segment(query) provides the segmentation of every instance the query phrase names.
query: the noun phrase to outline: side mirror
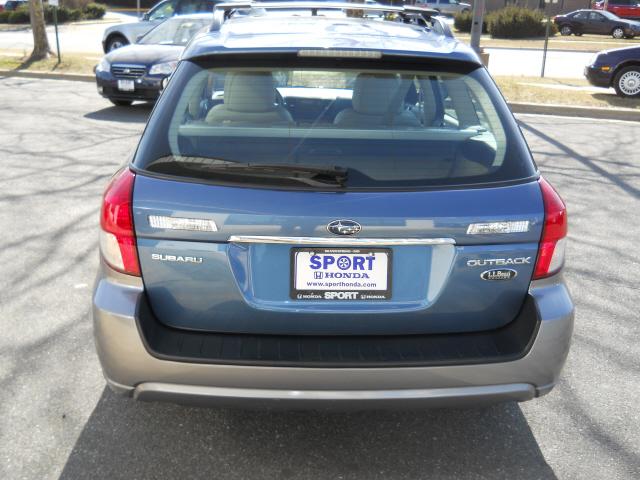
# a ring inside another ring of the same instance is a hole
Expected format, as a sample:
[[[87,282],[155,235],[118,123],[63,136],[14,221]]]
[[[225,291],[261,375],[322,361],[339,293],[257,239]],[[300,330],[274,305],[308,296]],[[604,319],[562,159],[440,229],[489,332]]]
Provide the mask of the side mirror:
[[[148,13],[144,13],[144,15],[142,17],[142,21],[149,21],[149,13],[147,12]]]

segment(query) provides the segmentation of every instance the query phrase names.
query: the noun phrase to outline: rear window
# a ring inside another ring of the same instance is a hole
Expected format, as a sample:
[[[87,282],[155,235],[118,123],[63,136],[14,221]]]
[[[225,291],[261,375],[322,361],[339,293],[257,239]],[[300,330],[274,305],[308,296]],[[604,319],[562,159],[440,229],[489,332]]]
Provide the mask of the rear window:
[[[292,67],[268,66],[220,66],[183,62],[151,118],[136,155],[135,166],[148,172],[224,184],[251,186],[332,189],[393,189],[467,185],[522,180],[536,173],[521,134],[485,69],[477,68],[462,72],[443,69],[405,69],[337,68],[334,60],[331,67],[318,64]]]

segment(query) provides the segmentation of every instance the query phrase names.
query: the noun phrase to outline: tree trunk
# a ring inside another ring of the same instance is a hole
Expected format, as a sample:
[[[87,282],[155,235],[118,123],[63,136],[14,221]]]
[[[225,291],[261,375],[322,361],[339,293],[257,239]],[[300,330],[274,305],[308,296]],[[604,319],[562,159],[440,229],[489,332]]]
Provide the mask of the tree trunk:
[[[42,0],[29,0],[30,19],[34,41],[34,47],[29,60],[38,60],[48,58],[50,52],[50,48],[47,36]]]

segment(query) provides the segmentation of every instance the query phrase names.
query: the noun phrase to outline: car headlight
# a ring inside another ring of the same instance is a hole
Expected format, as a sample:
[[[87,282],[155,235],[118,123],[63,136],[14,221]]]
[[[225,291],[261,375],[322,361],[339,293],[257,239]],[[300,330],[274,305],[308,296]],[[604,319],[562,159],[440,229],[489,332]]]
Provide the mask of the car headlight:
[[[148,74],[155,75],[159,74],[166,75],[170,75],[176,69],[178,62],[176,61],[170,61],[172,62],[167,62],[153,65],[150,69]]]
[[[97,66],[96,68],[96,72],[106,72],[110,71],[110,65],[105,56],[100,62]]]

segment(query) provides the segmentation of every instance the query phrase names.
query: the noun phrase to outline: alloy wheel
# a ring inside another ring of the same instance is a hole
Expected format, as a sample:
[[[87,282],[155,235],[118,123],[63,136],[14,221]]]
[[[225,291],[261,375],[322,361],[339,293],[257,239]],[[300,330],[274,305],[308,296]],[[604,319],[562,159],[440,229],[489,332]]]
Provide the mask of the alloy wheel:
[[[633,96],[640,95],[640,71],[636,70],[631,70],[626,72],[619,78],[618,83],[619,88],[625,95],[629,96]]]

